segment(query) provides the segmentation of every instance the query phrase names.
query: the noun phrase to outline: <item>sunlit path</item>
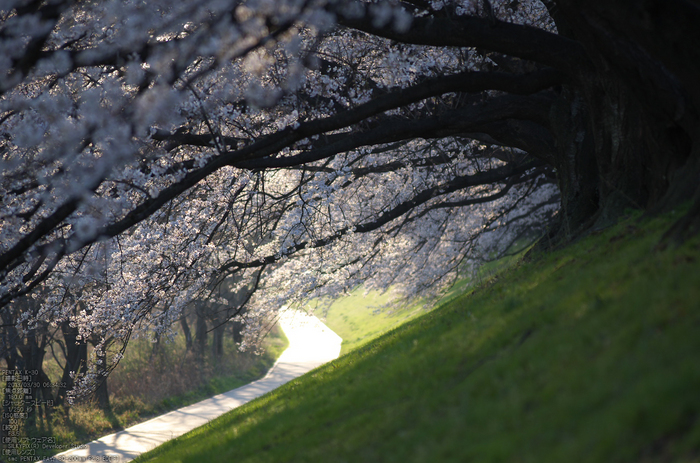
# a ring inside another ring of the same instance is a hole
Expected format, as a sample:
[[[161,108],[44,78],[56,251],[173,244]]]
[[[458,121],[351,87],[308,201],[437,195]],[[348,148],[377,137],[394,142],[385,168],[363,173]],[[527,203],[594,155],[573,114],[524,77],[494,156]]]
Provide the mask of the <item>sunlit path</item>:
[[[228,411],[246,403],[315,368],[339,356],[342,339],[315,317],[294,311],[283,311],[279,323],[289,341],[289,347],[285,350],[265,377],[244,386],[168,413],[89,443],[81,447],[64,452],[44,461],[129,461],[165,442],[204,424]]]

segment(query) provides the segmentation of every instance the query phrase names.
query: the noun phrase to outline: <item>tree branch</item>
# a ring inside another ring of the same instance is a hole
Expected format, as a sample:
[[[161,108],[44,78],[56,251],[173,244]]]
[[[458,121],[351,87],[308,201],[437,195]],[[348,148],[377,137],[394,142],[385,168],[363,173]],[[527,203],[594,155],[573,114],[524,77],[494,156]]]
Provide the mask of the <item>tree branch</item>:
[[[545,64],[573,76],[590,67],[590,61],[582,45],[575,41],[537,28],[472,16],[444,17],[414,17],[409,29],[400,33],[391,25],[380,27],[375,25],[370,4],[355,0],[331,3],[328,9],[337,15],[338,24],[377,36],[409,44],[435,46],[475,47],[502,53]]]
[[[475,186],[491,184],[504,181],[513,176],[519,175],[530,169],[543,165],[542,161],[533,161],[517,166],[505,166],[472,175],[458,176],[441,185],[423,190],[411,199],[405,201],[379,215],[375,220],[352,227],[346,227],[338,231],[333,235],[313,241],[305,241],[295,245],[285,252],[284,256],[289,256],[305,249],[312,249],[327,246],[348,233],[367,233],[378,229],[384,225],[434,198],[446,195],[457,191]],[[274,263],[283,257],[282,255],[278,254],[247,262],[232,261],[220,267],[219,272],[229,272],[234,269],[254,268]]]

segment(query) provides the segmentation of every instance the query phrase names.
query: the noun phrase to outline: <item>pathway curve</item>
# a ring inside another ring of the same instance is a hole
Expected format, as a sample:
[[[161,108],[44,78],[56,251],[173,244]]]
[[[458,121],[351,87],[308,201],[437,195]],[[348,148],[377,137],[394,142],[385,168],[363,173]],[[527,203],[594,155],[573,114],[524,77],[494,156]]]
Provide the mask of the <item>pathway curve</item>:
[[[168,413],[47,459],[43,462],[54,462],[58,461],[71,462],[101,461],[124,462],[131,461],[139,455],[206,423],[211,420],[268,392],[293,379],[339,356],[342,339],[314,316],[290,310],[283,310],[279,323],[289,341],[289,347],[284,351],[265,377],[244,386]]]

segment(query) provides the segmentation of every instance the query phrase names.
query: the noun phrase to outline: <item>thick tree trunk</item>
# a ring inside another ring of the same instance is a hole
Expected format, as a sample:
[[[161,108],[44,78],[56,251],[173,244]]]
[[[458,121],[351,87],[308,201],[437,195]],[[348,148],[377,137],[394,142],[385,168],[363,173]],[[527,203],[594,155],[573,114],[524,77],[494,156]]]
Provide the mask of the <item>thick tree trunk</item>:
[[[555,163],[561,196],[560,235],[565,239],[577,233],[580,228],[586,226],[599,207],[598,169],[596,164],[594,143],[591,132],[589,112],[582,95],[571,87],[566,86],[561,91],[559,97],[552,107],[550,116],[552,130],[559,155],[555,159]]]
[[[669,162],[673,156],[659,155],[666,149],[663,131],[657,125],[658,121],[651,115],[647,113],[624,83],[615,78],[599,74],[589,76],[586,83],[582,86],[589,110],[597,169],[599,196],[599,210],[597,216],[598,223],[607,224],[613,220],[626,208],[645,209],[660,199],[668,188]]]
[[[608,225],[628,207],[657,211],[665,210],[693,197],[700,202],[700,131],[698,113],[700,94],[695,76],[700,72],[690,73],[686,66],[700,68],[700,28],[690,18],[700,19],[700,8],[690,2],[650,0],[644,2],[596,0],[561,0],[554,14],[560,32],[582,43],[588,52],[592,63],[591,69],[581,69],[573,86],[563,90],[552,112],[552,125],[559,153],[556,165],[562,191],[563,228],[573,229]],[[700,228],[700,220],[686,220],[686,227]],[[696,205],[690,212],[700,217],[700,206]]]

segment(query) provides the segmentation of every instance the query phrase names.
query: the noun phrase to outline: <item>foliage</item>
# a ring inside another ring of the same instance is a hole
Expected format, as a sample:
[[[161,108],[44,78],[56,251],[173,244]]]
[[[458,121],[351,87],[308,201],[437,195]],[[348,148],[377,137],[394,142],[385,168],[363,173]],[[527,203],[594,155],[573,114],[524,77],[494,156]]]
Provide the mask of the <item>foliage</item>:
[[[677,214],[660,219],[639,221],[632,218],[556,252],[534,258],[496,276],[493,280],[319,369],[139,458],[138,462],[247,461],[430,461],[617,462],[696,461],[700,452],[700,399],[697,393],[700,383],[698,322],[700,240],[696,238],[677,248],[659,249],[657,242]]]

